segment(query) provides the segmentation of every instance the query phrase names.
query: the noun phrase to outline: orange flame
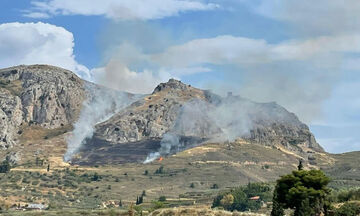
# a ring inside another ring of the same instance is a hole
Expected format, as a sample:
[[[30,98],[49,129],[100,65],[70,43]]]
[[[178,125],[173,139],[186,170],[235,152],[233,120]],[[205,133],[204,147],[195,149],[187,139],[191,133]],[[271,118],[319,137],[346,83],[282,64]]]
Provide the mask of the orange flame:
[[[157,160],[160,162],[165,158],[161,157]]]

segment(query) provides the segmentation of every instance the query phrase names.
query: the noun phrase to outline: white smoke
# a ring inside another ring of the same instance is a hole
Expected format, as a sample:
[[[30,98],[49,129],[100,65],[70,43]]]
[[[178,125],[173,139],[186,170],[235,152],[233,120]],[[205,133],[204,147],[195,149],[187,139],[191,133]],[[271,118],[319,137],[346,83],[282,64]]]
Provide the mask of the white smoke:
[[[220,142],[229,141],[234,141],[236,138],[248,136],[250,135],[250,131],[254,126],[256,120],[255,116],[258,118],[269,118],[269,116],[259,116],[260,108],[259,104],[237,97],[230,97],[224,98],[218,98],[210,103],[203,100],[194,99],[188,102],[181,108],[180,113],[172,129],[163,136],[160,149],[156,152],[150,153],[147,157],[144,163],[149,163],[155,160],[161,156],[169,154],[173,152],[177,152],[186,148],[189,143],[184,143],[187,141],[182,141],[180,137],[197,137],[198,139],[192,141],[191,146],[197,146],[205,141],[203,140]],[[277,119],[281,119],[281,116],[277,116]]]
[[[64,161],[69,161],[72,159],[73,155],[77,153],[85,143],[87,139],[89,139],[93,136],[94,130],[95,125],[106,120],[126,106],[133,102],[135,98],[131,98],[131,97],[128,93],[120,92],[104,88],[100,88],[93,85],[88,85],[87,89],[89,96],[88,100],[85,101],[78,120],[74,125],[74,129],[71,136],[67,139],[67,150],[64,156]]]

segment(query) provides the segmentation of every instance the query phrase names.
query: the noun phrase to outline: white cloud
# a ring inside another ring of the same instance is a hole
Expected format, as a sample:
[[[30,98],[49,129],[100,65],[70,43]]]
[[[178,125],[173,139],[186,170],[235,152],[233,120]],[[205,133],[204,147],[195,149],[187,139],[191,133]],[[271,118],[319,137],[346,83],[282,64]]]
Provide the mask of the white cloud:
[[[116,90],[125,91],[133,93],[146,94],[151,93],[154,89],[160,82],[164,82],[171,78],[170,74],[164,71],[160,72],[159,74],[155,74],[154,72],[149,70],[145,70],[140,72],[130,70],[123,62],[113,59],[111,59],[108,64],[104,67],[91,70],[92,75],[96,83],[103,85]]]
[[[348,64],[348,54],[360,53],[360,34],[341,34],[339,35],[314,37],[307,39],[289,40],[276,43],[270,43],[265,40],[224,35],[211,38],[197,39],[178,45],[167,48],[164,52],[147,56],[147,58],[170,71],[176,71],[176,69],[171,70],[171,68],[208,68],[210,64],[223,66],[234,65],[233,71],[223,71],[234,81],[241,82],[241,85],[236,85],[235,89],[227,85],[231,90],[240,92],[243,96],[260,102],[275,101],[299,115],[302,120],[308,123],[322,117],[322,103],[331,96],[334,85],[341,76],[341,69]]]
[[[2,68],[22,64],[48,64],[65,68],[75,72],[86,79],[90,79],[89,74],[89,70],[84,66],[76,62],[73,52],[74,40],[72,33],[61,27],[49,24],[39,22],[37,23],[19,23],[6,23],[0,25],[0,67]]]
[[[165,66],[187,66],[207,63],[216,64],[251,64],[268,63],[277,61],[292,60],[308,60],[316,57],[347,52],[360,52],[360,34],[349,34],[351,35],[328,36],[318,37],[305,40],[292,40],[286,41],[276,44],[271,44],[261,39],[255,39],[225,35],[212,38],[198,39],[190,41],[184,44],[169,47],[165,52],[151,56],[153,60]]]
[[[28,13],[24,14],[25,17],[33,18],[46,19],[51,17],[46,13],[38,12],[26,12]]]
[[[75,0],[48,0],[44,2],[36,1],[32,1],[33,7],[30,11],[25,14],[25,16],[30,16],[35,14],[33,13],[46,14],[49,16],[58,15],[94,15],[103,16],[117,20],[137,20],[135,19],[143,20],[160,19],[166,17],[175,16],[181,13],[189,11],[203,11],[216,9],[218,5],[210,3],[206,4],[199,1],[179,0]]]
[[[305,0],[301,1],[295,0],[272,0],[274,1],[261,0],[259,5],[253,4],[255,11],[267,17],[291,23],[296,31],[308,34],[324,34],[352,32],[360,30],[358,22],[360,18],[360,1],[356,0],[318,0],[314,1],[310,0]],[[249,3],[251,0],[247,0]]]

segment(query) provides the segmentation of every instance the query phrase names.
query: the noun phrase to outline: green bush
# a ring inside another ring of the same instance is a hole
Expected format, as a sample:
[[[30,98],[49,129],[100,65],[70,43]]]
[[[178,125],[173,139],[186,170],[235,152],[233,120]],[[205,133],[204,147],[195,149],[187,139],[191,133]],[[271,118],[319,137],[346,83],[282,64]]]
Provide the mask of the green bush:
[[[34,180],[33,182],[32,180],[32,185],[34,185],[34,186],[39,184],[39,181],[38,180]]]
[[[213,201],[212,208],[217,207],[221,207],[227,210],[232,211],[236,210],[239,211],[258,210],[261,206],[261,201],[271,201],[272,197],[272,189],[269,184],[261,183],[251,183],[246,186],[237,187],[229,192],[224,192],[218,195]],[[257,200],[251,200],[250,198],[258,196],[261,197]]]
[[[9,161],[7,159],[3,161],[0,165],[0,173],[8,173],[10,170],[11,169]]]
[[[164,196],[160,196],[158,200],[158,201],[163,202],[167,201],[166,200],[166,197]]]
[[[353,200],[360,200],[360,188],[358,188],[354,189],[346,190],[338,192],[337,197],[336,197],[338,202],[345,202]]]
[[[352,203],[346,202],[345,204],[340,207],[340,208],[335,211],[335,216],[355,216],[360,214],[360,204],[356,203]]]
[[[311,215],[319,215],[324,212],[325,212],[328,207],[327,204],[327,197],[330,191],[327,186],[330,180],[321,170],[304,170],[300,169],[295,171],[290,174],[283,176],[278,180],[277,179],[277,184],[275,189],[273,203],[278,204],[278,208],[286,209],[287,208],[294,209],[294,216]],[[275,214],[273,209],[272,216],[277,216],[280,214]],[[299,167],[300,167],[301,163],[300,162]],[[275,210],[278,212],[278,209]]]

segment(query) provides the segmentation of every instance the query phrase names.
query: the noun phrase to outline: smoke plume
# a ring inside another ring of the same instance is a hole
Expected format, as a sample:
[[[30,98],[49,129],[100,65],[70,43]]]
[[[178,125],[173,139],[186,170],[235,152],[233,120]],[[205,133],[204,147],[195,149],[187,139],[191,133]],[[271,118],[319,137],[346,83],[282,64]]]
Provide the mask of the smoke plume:
[[[204,142],[218,142],[233,141],[239,137],[250,137],[250,130],[254,128],[259,121],[264,121],[269,125],[275,122],[285,122],[289,124],[298,124],[298,119],[281,107],[274,103],[266,103],[268,104],[257,103],[235,96],[230,96],[223,98],[212,94],[212,98],[207,101],[196,99],[190,101],[183,105],[180,111],[177,119],[173,127],[165,134],[160,142],[161,146],[159,150],[148,155],[144,163],[148,163],[162,156],[178,152],[187,148],[197,146]]]
[[[96,124],[106,120],[126,106],[135,100],[135,96],[130,96],[130,94],[124,92],[120,92],[102,87],[98,87],[89,83],[86,87],[89,97],[83,104],[79,119],[74,125],[74,129],[71,136],[67,139],[67,150],[64,156],[64,161],[69,161],[72,159],[73,155],[77,153],[85,143],[87,139],[89,139],[93,136],[94,128]]]

